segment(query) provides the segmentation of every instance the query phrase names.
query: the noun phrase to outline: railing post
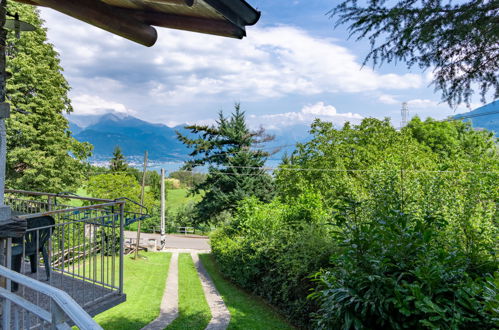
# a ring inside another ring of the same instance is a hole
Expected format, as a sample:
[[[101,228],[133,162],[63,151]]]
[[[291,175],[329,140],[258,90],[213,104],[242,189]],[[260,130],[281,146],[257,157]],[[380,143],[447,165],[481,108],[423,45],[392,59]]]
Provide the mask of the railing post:
[[[51,309],[52,323],[50,328],[54,330],[59,329],[59,327],[57,327],[66,323],[66,316],[64,312],[59,305],[53,302],[51,304]]]
[[[124,284],[124,248],[125,250],[124,243],[124,239],[125,219],[124,215],[125,209],[124,211],[125,205],[125,201],[121,201],[120,206],[120,252],[119,259],[120,257],[119,272],[119,294],[123,294]]]
[[[3,262],[5,267],[11,270],[11,249],[12,239],[8,237],[1,242],[3,252],[2,254],[4,259]],[[5,299],[2,305],[2,317],[3,329],[9,329],[11,325],[11,303],[9,299]],[[6,278],[5,285],[5,289],[10,292],[11,288],[11,280],[8,278]],[[4,247],[5,244],[5,249]]]
[[[47,211],[52,211],[52,196],[48,196],[47,199],[47,203],[48,203],[47,207]]]

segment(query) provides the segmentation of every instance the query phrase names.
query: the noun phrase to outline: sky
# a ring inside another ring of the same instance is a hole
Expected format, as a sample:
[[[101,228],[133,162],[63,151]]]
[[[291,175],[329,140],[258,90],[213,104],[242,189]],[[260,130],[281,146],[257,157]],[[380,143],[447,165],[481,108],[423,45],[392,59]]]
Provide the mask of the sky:
[[[341,125],[347,120],[357,124],[363,117],[392,118],[394,126],[399,126],[401,118],[400,111],[402,102],[408,102],[410,116],[431,117],[438,119],[470,110],[463,106],[455,110],[440,102],[440,97],[430,85],[432,73],[414,68],[410,70],[403,63],[378,67],[362,66],[363,60],[369,49],[368,42],[349,39],[345,26],[334,29],[334,21],[327,14],[335,2],[330,0],[297,0],[291,1],[247,0],[262,12],[261,20],[254,26],[247,27],[247,37],[241,40],[159,28],[158,43],[149,49],[46,8],[41,9],[41,16],[45,20],[49,39],[59,53],[65,76],[71,87],[70,97],[76,114],[93,115],[116,112],[132,115],[146,121],[174,126],[185,123],[213,123],[219,111],[229,114],[236,103],[240,103],[251,125],[277,129],[299,124],[309,124],[315,117]]]

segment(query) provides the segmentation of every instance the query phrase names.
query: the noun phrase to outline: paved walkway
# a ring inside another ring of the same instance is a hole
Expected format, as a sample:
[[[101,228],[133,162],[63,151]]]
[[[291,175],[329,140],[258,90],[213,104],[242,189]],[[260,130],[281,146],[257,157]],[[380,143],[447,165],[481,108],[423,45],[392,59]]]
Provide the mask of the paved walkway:
[[[179,314],[178,307],[178,253],[173,253],[170,262],[169,270],[165,287],[165,289],[160,308],[160,315],[151,323],[141,330],[163,330],[177,318]]]
[[[191,253],[191,255],[199,275],[205,296],[206,299],[211,311],[212,318],[205,330],[224,330],[228,327],[230,320],[231,316],[229,311],[225,305],[221,296],[216,289],[214,284],[201,262],[197,253]]]
[[[190,253],[198,273],[206,299],[211,311],[212,318],[205,330],[224,330],[228,327],[230,320],[230,313],[225,305],[221,296],[216,289],[214,284],[200,260],[198,254],[210,252],[209,240],[204,237],[192,237],[180,235],[167,235],[166,241],[166,245],[162,252],[171,252],[172,254],[164,292],[160,309],[160,315],[152,322],[141,330],[163,330],[179,316],[178,301],[178,294],[179,290],[178,285],[178,265],[179,253]],[[156,239],[160,239],[160,234],[141,234],[143,240]],[[126,232],[124,236],[133,238],[136,232]]]

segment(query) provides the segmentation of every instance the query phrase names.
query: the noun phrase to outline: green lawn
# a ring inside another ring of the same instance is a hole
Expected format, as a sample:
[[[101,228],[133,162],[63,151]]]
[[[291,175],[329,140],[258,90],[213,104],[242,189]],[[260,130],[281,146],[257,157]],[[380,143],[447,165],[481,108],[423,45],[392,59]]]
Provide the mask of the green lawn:
[[[211,313],[203,292],[202,286],[192,259],[190,254],[183,253],[179,255],[179,317],[170,324],[167,328],[169,330],[173,329],[176,330],[204,330],[211,319]]]
[[[135,330],[140,329],[152,321],[158,316],[165,285],[171,254],[163,253],[140,253],[148,259],[133,260],[128,256],[125,257],[124,271],[124,284],[127,301],[96,316],[95,319],[104,329],[111,329],[116,330],[126,329]]]
[[[182,206],[187,204],[190,202],[198,202],[202,199],[202,195],[198,195],[192,196],[188,195],[189,191],[188,189],[168,189],[167,192],[167,197],[166,204],[168,209],[174,212],[178,210]]]
[[[260,329],[264,330],[273,329],[295,329],[290,325],[269,306],[260,299],[249,294],[240,289],[224,278],[220,272],[212,255],[206,254],[200,254],[200,258],[203,264],[216,286],[231,314],[231,320],[228,329],[239,329],[243,330],[250,329],[255,330]]]
[[[198,202],[202,199],[202,194],[200,194],[193,196],[188,195],[190,189],[169,189],[166,191],[167,195],[166,202],[167,208],[171,211],[176,212],[180,207],[189,203],[190,202]],[[76,194],[83,197],[90,197],[86,191],[84,187],[80,187],[77,191]],[[70,204],[74,206],[79,206],[83,205],[83,202],[75,199],[70,201]],[[150,187],[146,187],[147,190]]]

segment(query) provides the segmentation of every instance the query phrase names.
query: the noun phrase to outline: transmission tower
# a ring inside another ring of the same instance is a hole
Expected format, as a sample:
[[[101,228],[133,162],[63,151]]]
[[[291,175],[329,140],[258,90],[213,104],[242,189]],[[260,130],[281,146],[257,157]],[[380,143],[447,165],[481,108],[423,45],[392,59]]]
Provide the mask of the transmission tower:
[[[407,124],[408,117],[409,113],[408,103],[407,102],[403,102],[402,104],[401,115],[402,120],[401,121],[401,128],[406,126]]]

